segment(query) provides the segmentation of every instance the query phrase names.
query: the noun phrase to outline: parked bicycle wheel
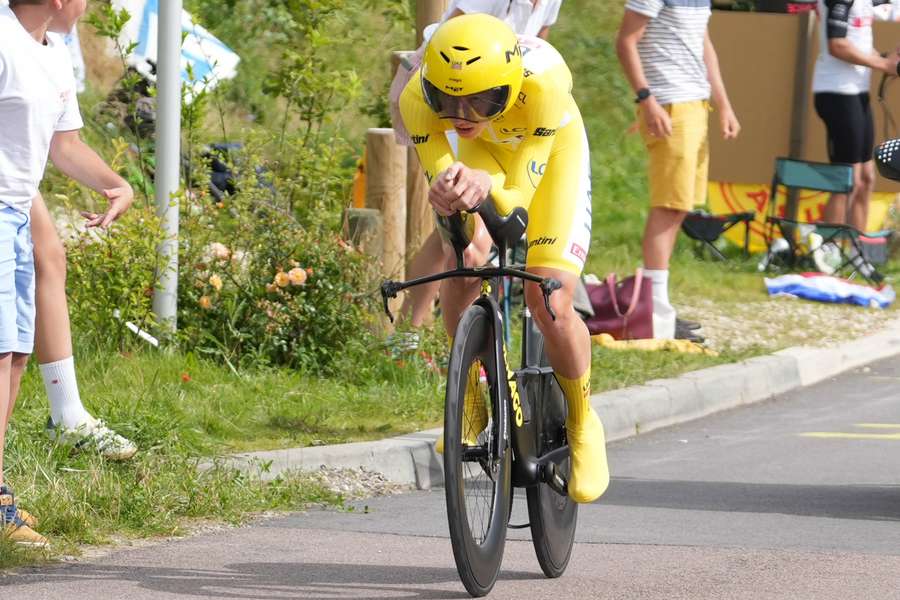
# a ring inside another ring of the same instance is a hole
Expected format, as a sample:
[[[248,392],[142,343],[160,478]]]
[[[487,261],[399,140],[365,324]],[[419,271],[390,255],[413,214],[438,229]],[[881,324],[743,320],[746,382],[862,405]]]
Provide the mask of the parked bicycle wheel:
[[[526,489],[527,501],[533,543],[540,566],[547,577],[554,578],[561,576],[568,564],[572,551],[577,520],[577,504],[568,497],[560,494],[544,482]],[[566,400],[554,376],[542,377],[539,385],[533,385],[529,391],[537,422],[537,455],[541,456],[565,444]],[[567,459],[559,465],[561,475],[568,479],[571,460]],[[541,353],[541,366],[549,366],[546,355]]]
[[[444,451],[444,472],[448,520],[453,551],[458,572],[465,587],[472,596],[484,596],[493,587],[501,565],[508,521],[511,491],[511,454],[506,447],[507,412],[496,408],[507,394],[498,387],[494,354],[495,335],[492,316],[484,307],[476,304],[466,310],[458,326],[449,363],[445,408]],[[476,387],[475,403],[470,402],[470,411],[464,411],[466,387]],[[483,401],[484,411],[472,410],[473,405],[480,407]],[[482,368],[487,381],[480,381]]]

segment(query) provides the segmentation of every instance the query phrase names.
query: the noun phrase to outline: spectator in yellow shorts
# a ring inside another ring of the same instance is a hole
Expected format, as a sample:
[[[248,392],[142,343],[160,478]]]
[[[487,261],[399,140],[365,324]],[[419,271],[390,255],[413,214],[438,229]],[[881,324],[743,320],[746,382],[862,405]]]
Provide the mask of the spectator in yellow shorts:
[[[710,97],[718,112],[724,139],[738,136],[740,126],[729,101],[719,69],[717,55],[709,37],[707,27],[711,12],[711,0],[627,0],[617,40],[617,52],[625,74],[636,94],[641,133],[649,154],[649,184],[651,203],[643,239],[644,273],[652,280],[654,337],[660,339],[675,338],[676,313],[668,298],[669,262],[681,224],[688,211],[705,202],[708,170],[708,118]]]

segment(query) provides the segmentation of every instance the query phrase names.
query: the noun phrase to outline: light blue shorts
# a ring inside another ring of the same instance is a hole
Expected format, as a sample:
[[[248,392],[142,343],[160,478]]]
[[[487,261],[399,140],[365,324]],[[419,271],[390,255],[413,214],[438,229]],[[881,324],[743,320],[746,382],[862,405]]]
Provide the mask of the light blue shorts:
[[[35,317],[35,278],[33,252],[29,215],[7,206],[0,205],[0,353],[15,353],[30,354],[33,350]]]

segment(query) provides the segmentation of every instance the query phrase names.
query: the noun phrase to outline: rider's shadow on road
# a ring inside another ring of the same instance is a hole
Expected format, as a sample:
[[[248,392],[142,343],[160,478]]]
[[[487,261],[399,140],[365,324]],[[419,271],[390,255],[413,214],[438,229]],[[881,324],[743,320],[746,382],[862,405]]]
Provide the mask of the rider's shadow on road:
[[[900,486],[876,485],[814,485],[697,481],[659,480],[628,478],[613,478],[608,492],[597,503],[601,505],[707,511],[782,514],[802,516],[883,521],[900,521]]]
[[[282,563],[247,563],[229,564],[217,570],[84,564],[57,569],[43,569],[11,579],[8,584],[25,587],[29,584],[66,585],[68,598],[77,596],[80,589],[79,583],[88,584],[85,589],[89,598],[120,598],[138,595],[129,583],[146,590],[161,592],[160,597],[272,600],[298,599],[309,600],[411,598],[425,600],[470,598],[460,584],[456,569],[402,566],[286,562]],[[542,574],[531,572],[501,571],[499,580],[543,579]],[[106,589],[109,596],[97,594],[100,589]]]

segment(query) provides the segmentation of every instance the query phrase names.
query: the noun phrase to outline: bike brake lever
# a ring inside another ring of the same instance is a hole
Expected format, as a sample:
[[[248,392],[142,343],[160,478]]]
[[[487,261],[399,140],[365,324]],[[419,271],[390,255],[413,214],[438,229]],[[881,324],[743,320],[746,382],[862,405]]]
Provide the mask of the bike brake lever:
[[[384,310],[390,321],[392,324],[394,322],[394,318],[389,306],[388,298],[392,299],[397,297],[400,285],[396,282],[392,281],[386,281],[382,283],[381,289],[381,293],[383,301]]]
[[[540,287],[542,291],[546,310],[554,321],[556,320],[556,315],[550,304],[550,296],[553,292],[562,288],[561,282],[552,278],[545,278],[540,283]]]

